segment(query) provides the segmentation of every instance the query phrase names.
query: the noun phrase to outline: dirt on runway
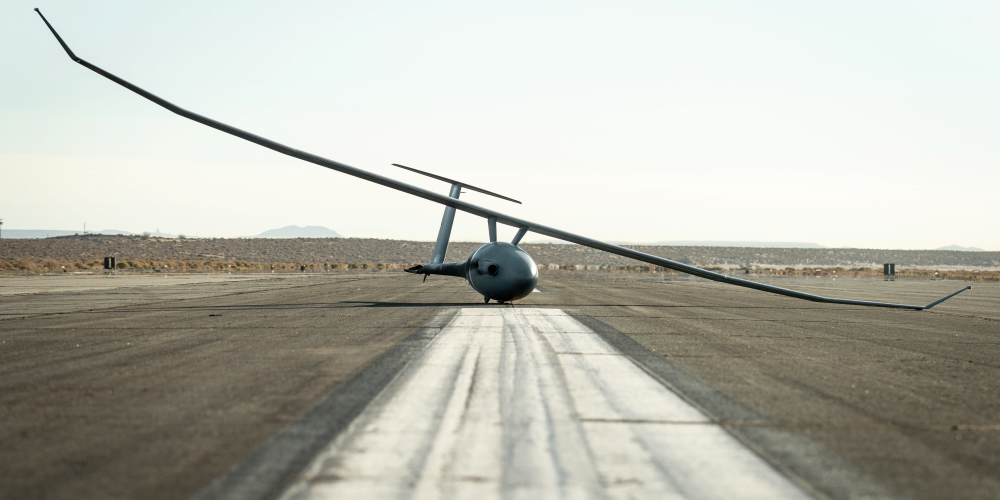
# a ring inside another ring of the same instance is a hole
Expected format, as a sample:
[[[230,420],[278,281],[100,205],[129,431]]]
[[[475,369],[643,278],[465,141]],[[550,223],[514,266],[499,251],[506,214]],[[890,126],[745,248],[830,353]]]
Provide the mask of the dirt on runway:
[[[187,498],[213,480],[354,373],[447,307],[488,306],[461,280],[433,276],[425,283],[410,274],[331,274],[251,277],[245,280],[139,286],[131,283],[105,290],[62,289],[0,296],[0,383],[0,498]],[[985,283],[929,311],[917,312],[814,304],[713,283],[668,281],[656,275],[614,275],[584,272],[545,272],[540,283],[544,290],[521,301],[526,305],[577,310],[607,324],[766,417],[764,424],[796,429],[899,493],[916,498],[998,498],[1000,485],[1000,286]],[[844,297],[925,303],[965,285],[957,282],[898,282],[802,279],[777,284]]]

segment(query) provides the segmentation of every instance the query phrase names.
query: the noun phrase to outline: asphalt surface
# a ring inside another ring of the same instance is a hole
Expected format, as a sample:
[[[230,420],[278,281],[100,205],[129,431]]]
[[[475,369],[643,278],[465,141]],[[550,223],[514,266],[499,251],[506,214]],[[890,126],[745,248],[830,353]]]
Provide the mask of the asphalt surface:
[[[1,296],[0,309],[10,318],[22,307],[34,317],[0,320],[0,498],[186,498],[197,492],[371,360],[432,319],[445,306],[466,305],[470,295],[462,285],[422,286],[411,276],[320,275],[307,277],[282,275],[246,281],[131,287],[100,291]],[[122,295],[142,304],[105,308]],[[36,315],[45,301],[59,306],[50,314]],[[147,279],[154,284],[162,276],[152,275]]]
[[[64,285],[18,294],[0,292],[0,498],[188,498],[222,476],[311,409],[380,364],[386,354],[446,310],[489,307],[460,280],[433,277],[423,284],[416,277],[398,274],[342,275],[245,275],[253,279],[220,282],[132,284],[101,290],[66,290]],[[863,493],[920,498],[1000,498],[1000,286],[983,283],[929,311],[917,312],[814,304],[714,283],[664,280],[660,276],[554,272],[542,274],[541,289],[518,305],[563,309],[601,335],[814,495],[845,498]],[[880,282],[822,278],[771,282],[809,292],[853,298],[924,304],[964,286],[962,282]]]
[[[733,436],[567,312],[555,308],[461,308],[426,347],[312,462],[286,491],[281,500],[330,500],[346,498],[411,499],[548,499],[569,498],[637,500],[686,499],[807,500],[808,494]]]

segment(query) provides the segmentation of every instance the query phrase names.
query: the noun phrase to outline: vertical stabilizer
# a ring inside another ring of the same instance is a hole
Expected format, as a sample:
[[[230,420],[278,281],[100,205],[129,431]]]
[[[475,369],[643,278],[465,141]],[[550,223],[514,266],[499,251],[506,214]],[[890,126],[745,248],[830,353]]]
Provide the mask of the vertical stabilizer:
[[[440,264],[444,262],[456,212],[455,208],[446,206],[431,260],[431,264]],[[521,202],[474,186],[402,165],[395,163],[391,165],[401,168],[445,182],[451,183],[451,190],[449,196],[457,200],[463,188],[465,188],[516,203],[521,204]],[[491,231],[491,241],[496,241],[495,221]]]
[[[431,264],[439,264],[444,262],[456,212],[455,208],[446,206],[444,212],[442,220],[431,260]],[[451,198],[458,199],[461,191],[462,185],[458,183],[453,183],[449,195]]]

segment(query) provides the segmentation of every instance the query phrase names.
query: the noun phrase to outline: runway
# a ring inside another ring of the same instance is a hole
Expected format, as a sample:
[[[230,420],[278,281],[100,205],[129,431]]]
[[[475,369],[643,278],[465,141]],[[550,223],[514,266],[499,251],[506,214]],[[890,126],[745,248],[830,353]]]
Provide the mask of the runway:
[[[717,498],[794,499],[807,498],[802,491],[695,408],[677,396],[579,322],[557,309],[463,309],[450,321],[415,362],[332,443],[316,459],[283,498],[287,500],[351,498],[479,498],[593,498],[708,499]]]
[[[932,311],[912,312],[818,305],[710,283],[665,281],[662,277],[555,272],[543,274],[540,290],[513,307],[482,304],[461,280],[429,279],[426,284],[399,274],[247,276],[245,281],[129,286],[84,292],[55,282],[60,291],[0,295],[0,385],[0,498],[316,498],[341,488],[384,491],[384,497],[486,497],[685,498],[810,496],[820,498],[997,498],[1000,493],[1000,286],[985,283]],[[841,296],[917,302],[958,287],[949,282],[835,282],[816,279],[781,285],[827,288]],[[377,446],[387,446],[408,460],[380,460]],[[398,422],[417,431],[390,430]],[[389,469],[365,469],[376,462]]]

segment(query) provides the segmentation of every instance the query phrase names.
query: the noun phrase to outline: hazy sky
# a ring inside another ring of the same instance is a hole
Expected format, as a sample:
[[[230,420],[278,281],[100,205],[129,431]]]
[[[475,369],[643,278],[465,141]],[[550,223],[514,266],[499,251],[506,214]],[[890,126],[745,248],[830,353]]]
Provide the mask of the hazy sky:
[[[951,244],[1000,250],[1000,28],[1000,4],[994,1],[803,2],[799,1],[515,2],[90,2],[9,0],[0,4],[0,215],[9,229],[114,229],[220,236],[250,235],[285,225],[323,225],[347,236],[434,240],[442,211],[439,205],[292,159],[174,115],[69,60],[32,9],[39,6],[78,56],[183,107],[305,151],[445,193],[448,185],[391,167],[396,162],[464,181],[524,201],[522,206],[470,192],[463,199],[526,219],[598,239],[635,241],[688,240],[804,241],[830,246],[929,249]],[[454,239],[486,241],[486,221],[459,213]],[[510,238],[516,230],[502,227],[501,238]]]

